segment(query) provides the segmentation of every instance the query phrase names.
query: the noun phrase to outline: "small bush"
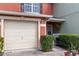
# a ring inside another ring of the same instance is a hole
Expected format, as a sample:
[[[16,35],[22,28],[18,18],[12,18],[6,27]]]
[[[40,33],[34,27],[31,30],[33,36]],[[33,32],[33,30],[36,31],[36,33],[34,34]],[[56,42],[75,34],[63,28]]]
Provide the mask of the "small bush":
[[[4,42],[4,40],[1,36],[0,38],[0,54],[3,50]]]
[[[71,50],[74,46],[77,51],[79,47],[79,34],[61,34],[63,35],[59,35],[60,45],[62,47],[68,49],[66,50]]]
[[[40,43],[41,43],[41,47],[42,51],[46,51],[44,52],[48,51],[51,51],[54,45],[54,40],[55,40],[53,36],[51,35],[44,35],[46,36],[41,36]]]

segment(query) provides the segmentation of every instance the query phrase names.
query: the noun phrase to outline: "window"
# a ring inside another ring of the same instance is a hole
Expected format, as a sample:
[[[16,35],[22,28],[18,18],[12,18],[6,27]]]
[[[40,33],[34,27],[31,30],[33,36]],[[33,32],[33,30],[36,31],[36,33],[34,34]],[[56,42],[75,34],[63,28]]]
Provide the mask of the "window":
[[[48,35],[52,35],[53,33],[53,29],[52,25],[47,25],[47,33]]]
[[[24,11],[32,12],[31,11],[31,7],[32,7],[31,3],[25,3],[24,6]]]
[[[23,4],[22,5],[22,11],[25,12],[31,12],[40,13],[40,3],[25,3]]]
[[[33,12],[36,12],[40,13],[40,4],[38,3],[34,3],[33,6]]]

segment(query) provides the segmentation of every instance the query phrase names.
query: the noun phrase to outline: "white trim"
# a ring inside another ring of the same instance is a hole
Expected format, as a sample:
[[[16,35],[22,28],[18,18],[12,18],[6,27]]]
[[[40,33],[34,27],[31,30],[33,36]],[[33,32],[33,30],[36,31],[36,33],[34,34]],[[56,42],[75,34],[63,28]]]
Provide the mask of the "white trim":
[[[46,21],[45,22],[45,36],[47,33]]]
[[[1,19],[1,37],[4,37],[4,19]]]
[[[31,7],[32,10],[31,10],[33,14],[33,3],[30,4],[32,4]]]
[[[14,15],[23,16],[27,16],[40,17],[44,17],[48,18],[49,17],[53,17],[53,15],[46,15],[37,13],[25,12],[18,12],[10,11],[6,11],[0,10],[0,14],[4,14],[8,15],[6,14]]]
[[[60,22],[65,21],[65,19],[61,19],[55,18],[50,18],[46,21],[49,22],[47,21],[56,22]]]
[[[38,22],[38,41],[37,46],[38,44],[37,48],[40,49],[40,22]]]
[[[34,18],[28,18],[20,17],[16,17],[4,16],[0,16],[1,22],[1,37],[4,37],[5,40],[4,33],[5,35],[4,28],[5,30],[4,25],[4,20],[9,20],[7,19],[12,20],[20,20],[33,21],[38,22],[38,26],[37,29],[38,27],[37,31],[38,31],[37,35],[38,33],[37,40],[40,41],[40,20],[42,19]],[[40,46],[37,46],[37,48],[40,48]],[[41,42],[37,43],[37,44],[41,44],[39,43]],[[4,45],[4,49],[5,51],[5,47]],[[5,43],[4,44],[5,46]]]
[[[6,19],[11,20],[22,20],[33,21],[40,21],[42,19],[36,18],[29,18],[21,17],[17,17],[5,16],[0,16],[0,19],[3,19],[8,20]]]
[[[40,41],[40,22],[38,22],[38,38]]]
[[[40,24],[40,26],[44,26],[45,28],[46,24]]]

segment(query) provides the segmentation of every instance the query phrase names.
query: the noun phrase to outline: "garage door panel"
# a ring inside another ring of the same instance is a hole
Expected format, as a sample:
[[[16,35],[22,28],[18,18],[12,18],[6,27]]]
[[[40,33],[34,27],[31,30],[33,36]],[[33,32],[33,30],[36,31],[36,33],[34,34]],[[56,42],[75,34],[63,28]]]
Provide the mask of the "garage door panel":
[[[16,21],[5,21],[5,50],[17,49],[30,48],[35,48],[37,43],[36,44],[37,40],[37,22],[22,22],[18,21],[20,22]]]

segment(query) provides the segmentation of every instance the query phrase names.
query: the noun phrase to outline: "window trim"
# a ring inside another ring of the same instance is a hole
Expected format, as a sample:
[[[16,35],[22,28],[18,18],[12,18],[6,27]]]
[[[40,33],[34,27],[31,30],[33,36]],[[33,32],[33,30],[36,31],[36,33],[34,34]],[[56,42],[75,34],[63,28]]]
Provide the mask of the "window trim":
[[[32,7],[31,11],[33,12],[33,2],[32,4],[31,2],[32,6],[31,9]]]
[[[41,4],[39,2],[40,6],[40,11],[38,12],[34,12],[33,9],[33,4],[35,3],[30,3],[32,4],[31,7],[31,12],[29,11],[24,11],[24,3],[22,3],[21,6],[21,10],[22,12],[26,12],[31,13],[40,14],[41,10]]]

